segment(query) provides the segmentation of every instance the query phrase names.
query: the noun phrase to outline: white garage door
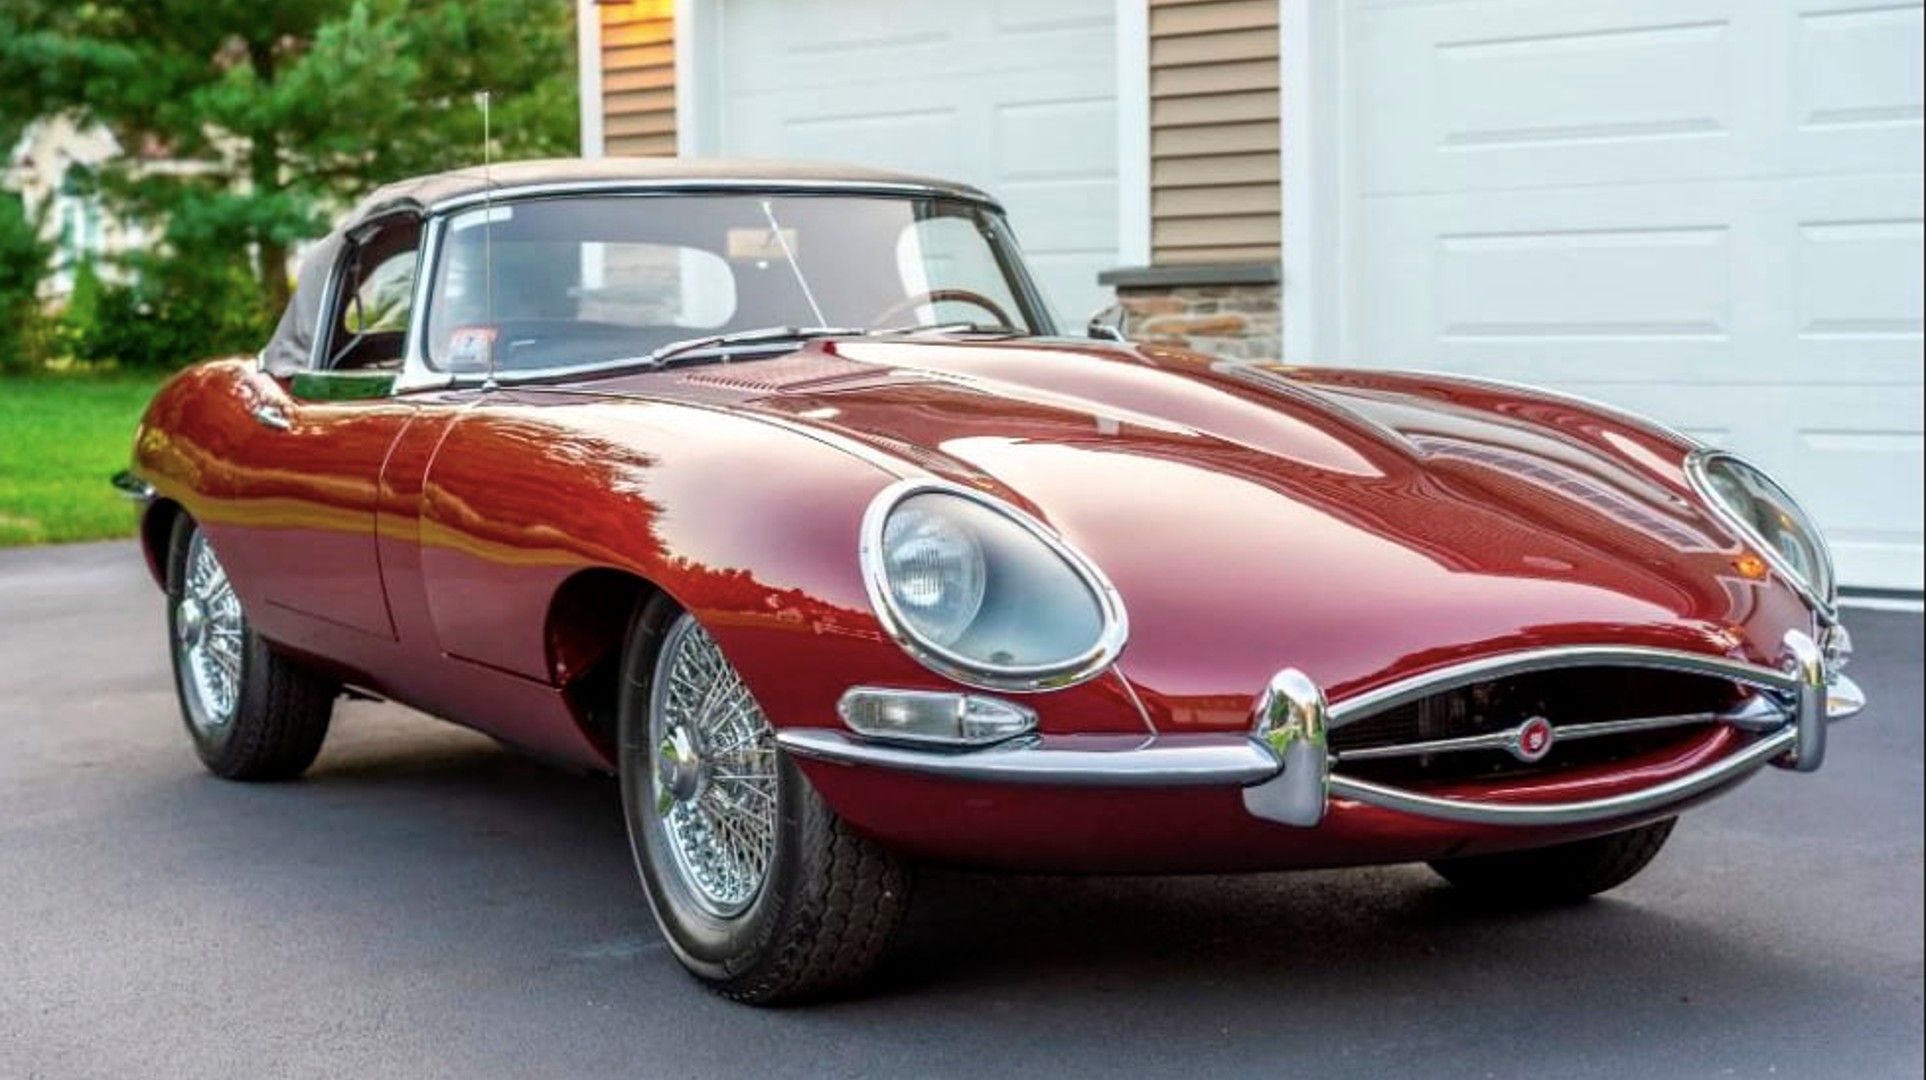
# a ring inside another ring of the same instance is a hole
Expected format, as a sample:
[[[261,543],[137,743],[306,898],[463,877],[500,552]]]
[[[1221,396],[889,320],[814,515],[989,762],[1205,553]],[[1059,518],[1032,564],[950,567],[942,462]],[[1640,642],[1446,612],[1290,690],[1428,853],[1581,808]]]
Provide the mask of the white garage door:
[[[720,0],[706,42],[721,49],[700,59],[716,77],[696,91],[712,94],[716,107],[699,111],[696,145],[704,153],[843,161],[958,179],[987,190],[1004,202],[1031,265],[1064,326],[1076,326],[1104,300],[1095,275],[1117,263],[1114,0],[971,0]]]
[[[1640,410],[1760,461],[1811,507],[1832,538],[1846,584],[1918,590],[1922,584],[1922,25],[1919,5],[1868,0],[1680,0],[1495,2],[1355,1],[1343,18],[1342,354],[1354,362],[1426,366],[1560,387]]]

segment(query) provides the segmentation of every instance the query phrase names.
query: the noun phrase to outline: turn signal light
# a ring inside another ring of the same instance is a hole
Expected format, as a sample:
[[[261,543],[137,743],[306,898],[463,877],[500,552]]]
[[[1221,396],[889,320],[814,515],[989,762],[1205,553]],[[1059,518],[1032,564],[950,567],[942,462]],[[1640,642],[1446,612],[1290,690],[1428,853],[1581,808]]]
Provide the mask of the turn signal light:
[[[976,694],[858,687],[844,693],[837,710],[847,726],[859,734],[881,740],[966,747],[987,745],[1035,730],[1037,716],[1031,709],[1000,699]]]

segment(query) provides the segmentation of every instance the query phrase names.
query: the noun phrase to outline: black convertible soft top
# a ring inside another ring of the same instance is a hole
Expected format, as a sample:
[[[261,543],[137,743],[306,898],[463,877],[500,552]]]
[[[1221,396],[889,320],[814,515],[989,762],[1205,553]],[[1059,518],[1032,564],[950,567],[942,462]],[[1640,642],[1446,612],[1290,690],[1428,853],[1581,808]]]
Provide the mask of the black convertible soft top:
[[[489,192],[510,195],[533,188],[592,190],[601,186],[643,191],[652,186],[687,190],[748,188],[776,191],[873,191],[898,193],[918,189],[995,206],[995,201],[979,189],[950,181],[849,165],[742,159],[608,157],[589,159],[541,159],[471,167],[412,178],[382,186],[365,198],[338,228],[313,246],[301,261],[292,298],[261,356],[270,374],[283,375],[307,369],[330,272],[346,238],[362,225],[393,213],[426,213],[450,205],[482,198]]]

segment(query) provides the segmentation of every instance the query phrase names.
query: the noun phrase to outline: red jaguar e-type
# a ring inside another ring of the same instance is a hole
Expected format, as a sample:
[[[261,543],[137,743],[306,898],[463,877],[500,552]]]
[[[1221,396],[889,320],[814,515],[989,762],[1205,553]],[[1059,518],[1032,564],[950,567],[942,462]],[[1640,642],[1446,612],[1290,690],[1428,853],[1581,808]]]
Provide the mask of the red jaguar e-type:
[[[957,184],[855,169],[606,159],[434,175],[381,189],[305,259],[292,303],[262,355],[193,366],[163,388],[145,417],[124,487],[146,502],[140,535],[167,603],[176,682],[188,732],[209,769],[231,779],[291,778],[314,760],[340,693],[389,697],[560,762],[618,773],[635,861],[666,939],[689,969],[730,997],[761,1003],[844,986],[874,965],[904,913],[915,860],[1056,871],[1222,871],[1426,861],[1452,882],[1514,902],[1574,899],[1619,885],[1652,859],[1681,811],[1771,765],[1818,768],[1830,721],[1857,712],[1826,546],[1793,499],[1753,466],[1648,423],[1550,393],[1431,375],[1226,362],[1172,348],[1058,335],[993,199]]]

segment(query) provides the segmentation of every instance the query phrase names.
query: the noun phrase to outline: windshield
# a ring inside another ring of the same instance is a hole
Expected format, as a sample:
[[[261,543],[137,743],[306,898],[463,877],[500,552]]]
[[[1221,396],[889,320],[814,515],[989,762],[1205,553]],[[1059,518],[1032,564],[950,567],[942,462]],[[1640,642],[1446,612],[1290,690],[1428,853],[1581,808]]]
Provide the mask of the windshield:
[[[430,366],[442,371],[537,371],[624,361],[693,337],[769,327],[838,327],[886,329],[945,324],[1005,327],[1027,334],[1048,333],[1001,217],[976,203],[940,198],[755,194],[679,195],[641,197],[605,196],[532,200],[468,209],[448,219],[432,285],[426,353]]]

